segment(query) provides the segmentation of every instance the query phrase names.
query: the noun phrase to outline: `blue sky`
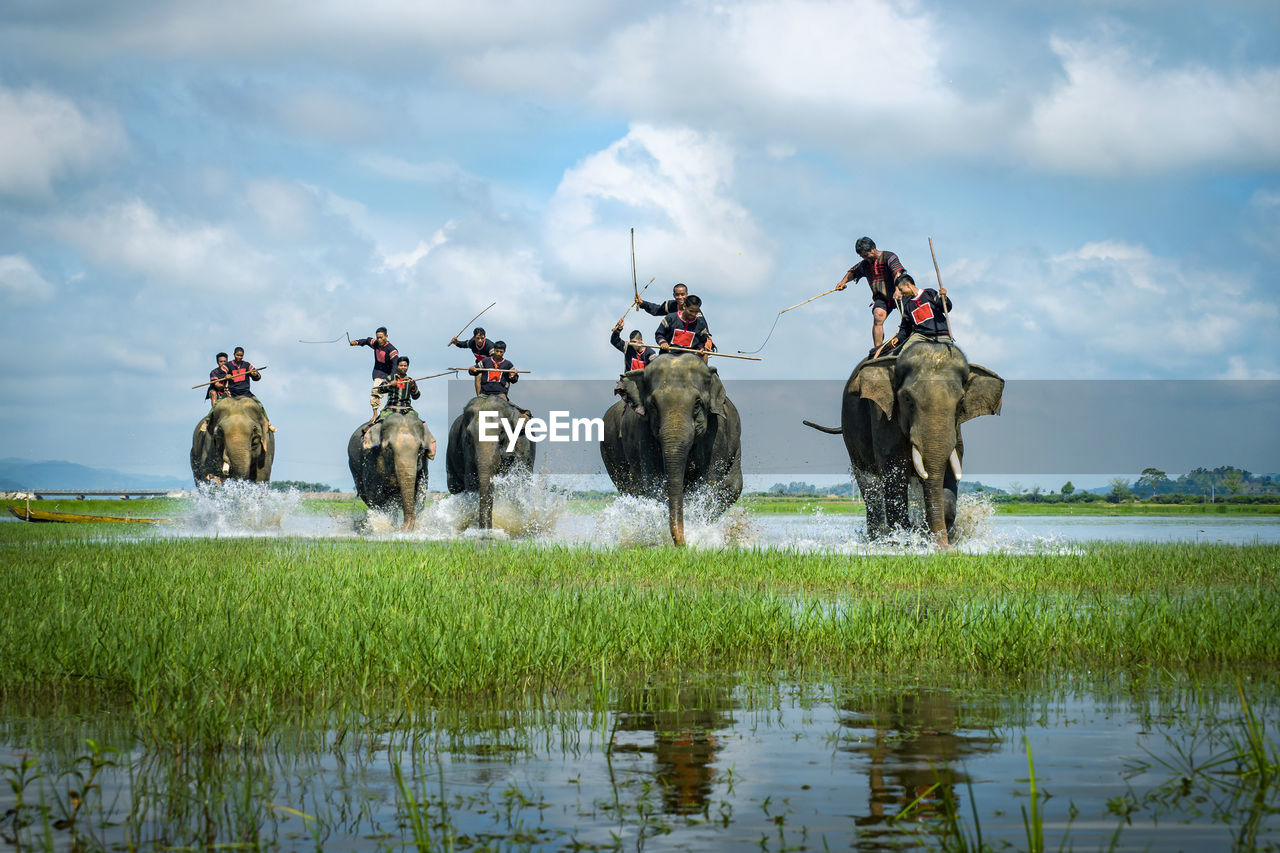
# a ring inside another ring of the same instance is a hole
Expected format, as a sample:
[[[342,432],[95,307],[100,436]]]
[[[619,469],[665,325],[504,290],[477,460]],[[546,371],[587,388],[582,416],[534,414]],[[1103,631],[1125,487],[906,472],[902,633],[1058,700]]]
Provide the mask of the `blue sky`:
[[[1010,378],[1280,378],[1280,288],[1280,6],[1273,3],[1065,2],[1061,3],[793,2],[704,3],[512,2],[16,2],[0,7],[0,331],[13,349],[0,384],[0,431],[5,455],[62,459],[144,473],[184,474],[191,428],[205,405],[191,386],[208,373],[214,352],[241,345],[269,371],[258,389],[280,430],[275,476],[346,484],[345,437],[367,412],[368,352],[296,343],[385,326],[420,374],[462,362],[442,345],[476,310],[498,300],[482,322],[539,378],[600,378],[616,369],[607,334],[631,294],[628,230],[635,227],[640,280],[657,277],[651,294],[682,280],[701,296],[722,350],[755,348],[781,308],[831,287],[854,260],[852,241],[866,233],[931,282],[930,235],[956,307],[952,322],[970,358]],[[762,364],[724,364],[727,378],[843,378],[869,342],[869,314],[861,285],[785,316]],[[423,410],[437,436],[447,433],[444,388],[427,388]]]

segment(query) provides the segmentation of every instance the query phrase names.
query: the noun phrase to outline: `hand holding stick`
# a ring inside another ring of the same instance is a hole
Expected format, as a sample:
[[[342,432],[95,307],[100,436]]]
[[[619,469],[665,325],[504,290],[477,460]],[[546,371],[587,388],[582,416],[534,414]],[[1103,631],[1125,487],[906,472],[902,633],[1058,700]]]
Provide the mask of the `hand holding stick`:
[[[196,385],[191,386],[192,390],[197,389],[220,382],[229,381],[232,377],[232,373],[228,373],[225,376]],[[265,370],[268,366],[264,365],[265,366],[253,368],[252,371],[246,371],[247,374],[252,372]]]
[[[446,346],[449,346],[459,339],[457,338],[464,333],[467,327],[495,305],[496,305],[496,300],[472,318],[466,323],[464,325],[457,335],[453,336]]]
[[[939,268],[931,237],[928,240],[935,269],[935,273],[938,281],[940,299],[949,336],[951,332],[948,312],[946,306],[946,291],[942,284]]]
[[[631,345],[641,349],[646,348],[656,348],[663,352],[684,352],[702,355],[733,358],[744,360],[762,361],[762,358],[743,355],[732,355],[727,353],[709,350],[694,349],[667,344],[664,350],[662,344],[652,344],[631,342]]]

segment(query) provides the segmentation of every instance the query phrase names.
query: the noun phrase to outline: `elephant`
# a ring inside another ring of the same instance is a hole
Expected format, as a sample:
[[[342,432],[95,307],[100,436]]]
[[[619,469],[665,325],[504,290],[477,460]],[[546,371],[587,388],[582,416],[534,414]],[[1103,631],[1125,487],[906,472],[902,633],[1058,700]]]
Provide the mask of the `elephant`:
[[[428,483],[428,460],[435,456],[434,440],[424,421],[412,410],[406,413],[390,412],[383,415],[366,441],[366,423],[357,428],[350,437],[347,450],[350,470],[360,499],[371,508],[383,509],[399,506],[403,512],[402,530],[411,530],[424,500]]]
[[[606,411],[601,454],[608,473],[621,494],[667,500],[670,532],[675,546],[685,545],[684,502],[686,495],[699,487],[708,487],[713,511],[721,514],[740,497],[743,485],[741,466],[741,419],[735,406],[727,397],[717,371],[693,354],[663,354],[654,358],[646,368],[623,373],[614,392],[623,398]]]
[[[854,474],[866,504],[868,534],[874,539],[896,529],[908,529],[908,481],[919,481],[924,497],[925,520],[937,547],[947,548],[954,533],[958,481],[962,475],[963,443],[959,425],[977,416],[1000,413],[1004,380],[990,370],[970,362],[955,344],[925,340],[913,343],[896,355],[865,359],[854,369],[843,390],[841,428],[823,427],[805,420],[804,424],[824,432],[843,435]]]
[[[274,453],[274,435],[268,427],[265,410],[255,397],[224,397],[195,428],[190,456],[193,477],[196,483],[220,482],[226,479],[236,479],[262,483],[269,483]]]
[[[487,395],[472,398],[450,426],[448,447],[446,456],[447,484],[450,493],[479,492],[479,528],[487,530],[492,528],[493,504],[492,480],[520,466],[532,472],[535,459],[535,444],[529,440],[523,428],[527,415],[501,395]],[[497,441],[481,441],[481,414],[492,411],[508,427],[503,427],[495,420],[488,431],[499,436]],[[514,449],[509,451],[508,429],[519,432]]]

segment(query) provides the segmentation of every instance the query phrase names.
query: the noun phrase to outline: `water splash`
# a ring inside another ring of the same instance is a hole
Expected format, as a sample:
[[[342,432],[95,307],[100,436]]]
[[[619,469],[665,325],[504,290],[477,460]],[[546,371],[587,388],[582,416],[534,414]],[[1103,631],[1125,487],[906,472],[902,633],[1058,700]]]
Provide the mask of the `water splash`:
[[[194,494],[194,504],[178,531],[186,534],[225,536],[270,534],[283,532],[288,520],[296,516],[301,505],[301,495],[293,490],[283,491],[273,490],[266,484],[232,480],[221,484],[198,484]]]
[[[553,534],[569,503],[569,493],[554,486],[548,478],[518,468],[494,480],[493,529],[485,532],[476,528],[479,516],[479,494],[474,492],[444,496],[432,502],[419,514],[414,533],[430,538],[451,538],[463,535],[470,538],[543,537]]]
[[[647,546],[666,546],[672,544],[666,501],[620,494],[598,513],[594,527],[583,540],[583,544],[626,547]],[[736,506],[721,514],[717,514],[710,496],[704,492],[694,492],[685,501],[685,536],[687,546],[696,548],[752,547],[761,544],[759,524],[741,507]]]

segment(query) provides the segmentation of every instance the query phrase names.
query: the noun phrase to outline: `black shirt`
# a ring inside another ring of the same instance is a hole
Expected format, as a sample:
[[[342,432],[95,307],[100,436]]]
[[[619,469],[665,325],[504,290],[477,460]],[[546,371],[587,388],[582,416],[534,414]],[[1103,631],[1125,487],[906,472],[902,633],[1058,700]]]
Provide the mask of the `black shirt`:
[[[485,395],[506,395],[509,389],[509,385],[518,382],[518,374],[505,371],[514,369],[514,365],[509,360],[505,359],[496,364],[492,356],[486,356],[479,364],[481,384],[481,393]]]
[[[386,408],[399,411],[412,410],[412,399],[417,399],[421,396],[416,382],[406,376],[402,377],[397,375],[390,378],[380,386],[380,391],[387,396]]]
[[[250,380],[256,381],[258,377],[254,375],[257,371],[252,364],[243,360],[232,360],[227,362],[226,369],[229,374],[229,389],[232,397],[254,396],[250,389]]]
[[[390,341],[381,346],[377,345],[376,338],[360,338],[356,343],[362,346],[368,346],[374,350],[374,360],[372,374],[373,380],[388,379],[395,370],[395,359],[398,355],[398,351]]]
[[[893,302],[894,281],[906,272],[897,255],[888,251],[882,251],[880,260],[876,261],[864,259],[849,270],[847,281],[852,282],[864,277],[867,280],[873,294],[881,294],[889,304]]]
[[[490,355],[493,349],[493,341],[487,338],[483,346],[477,347],[474,336],[466,341],[457,341],[453,345],[457,347],[471,350],[476,361],[478,362]]]
[[[223,381],[221,385],[209,384],[206,394],[206,399],[211,399],[216,394],[220,395],[227,393],[227,385]],[[226,379],[228,372],[224,366],[220,365],[210,371],[209,377],[210,381],[217,380],[221,381]]]
[[[660,344],[665,342],[675,346],[693,349],[701,349],[710,335],[705,319],[700,315],[691,321],[685,321],[679,313],[673,313],[666,316],[655,332],[655,341]]]
[[[623,372],[638,369],[642,369],[647,366],[655,354],[655,350],[649,347],[644,347],[641,351],[629,346],[627,342],[623,341],[619,332],[615,330],[612,333],[610,341],[612,345],[623,353]]]
[[[902,319],[901,324],[895,336],[901,345],[913,332],[933,337],[950,334],[949,328],[942,304],[944,298],[947,311],[953,306],[949,297],[941,297],[933,288],[927,288],[918,292],[915,297],[902,299]]]

